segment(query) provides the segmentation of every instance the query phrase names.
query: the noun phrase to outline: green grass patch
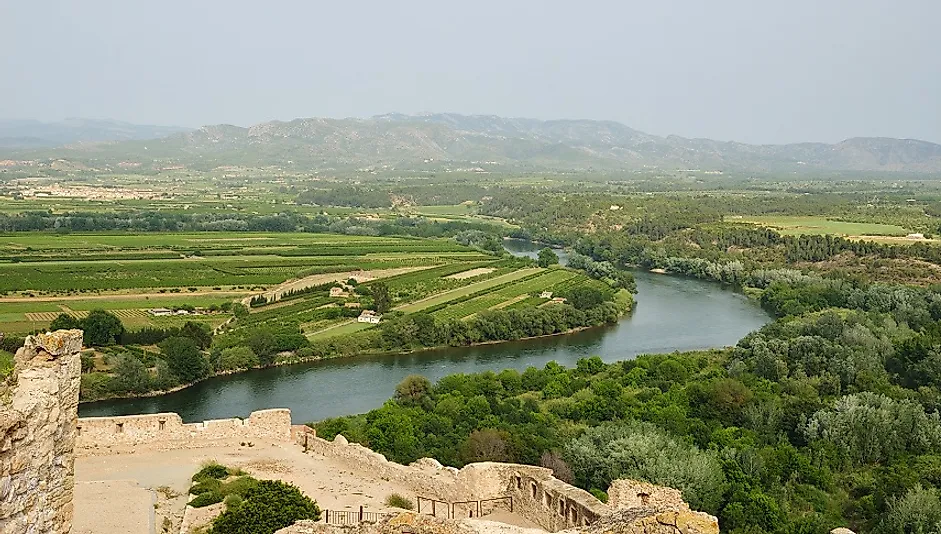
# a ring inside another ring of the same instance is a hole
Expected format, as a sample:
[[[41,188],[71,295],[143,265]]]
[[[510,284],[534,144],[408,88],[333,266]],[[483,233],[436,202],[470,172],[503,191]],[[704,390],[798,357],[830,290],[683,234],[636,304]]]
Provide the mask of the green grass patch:
[[[0,350],[0,380],[2,380],[9,376],[12,372],[14,368],[14,355],[11,353],[6,351]]]
[[[772,228],[786,235],[816,234],[821,235],[858,236],[870,235],[877,236],[903,236],[912,232],[898,225],[874,223],[862,223],[838,221],[821,216],[747,216],[740,219],[726,218],[731,222],[746,222]]]
[[[339,336],[352,334],[369,328],[375,325],[364,323],[357,322],[354,318],[353,322],[343,324],[315,332],[307,336],[310,340],[326,339]]]

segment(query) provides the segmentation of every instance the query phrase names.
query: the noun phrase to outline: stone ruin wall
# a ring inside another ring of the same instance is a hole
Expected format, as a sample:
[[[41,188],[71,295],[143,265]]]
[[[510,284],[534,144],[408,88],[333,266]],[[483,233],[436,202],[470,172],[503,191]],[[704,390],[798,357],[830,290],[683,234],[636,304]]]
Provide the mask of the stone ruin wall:
[[[313,429],[295,426],[295,440],[307,453],[346,461],[364,470],[413,489],[418,496],[437,499],[449,503],[513,496],[513,512],[552,532],[577,530],[582,532],[617,518],[613,524],[619,528],[628,523],[638,525],[636,532],[646,534],[663,533],[710,534],[719,532],[717,518],[701,512],[691,511],[678,490],[631,480],[616,480],[609,490],[613,496],[608,504],[602,503],[591,494],[555,478],[550,469],[527,465],[487,462],[469,464],[460,470],[443,466],[436,460],[425,458],[407,466],[390,461],[383,455],[338,436],[332,442],[318,437]],[[466,518],[475,507],[455,505],[455,519]],[[307,526],[310,532],[333,532],[329,526]],[[386,532],[379,527],[362,527],[370,532]],[[435,527],[428,532],[445,532],[436,528],[444,524],[432,523]],[[438,510],[437,517],[442,520],[446,515]],[[428,514],[427,503],[421,508],[424,514]]]
[[[61,330],[53,333],[26,337],[25,346],[16,352],[14,371],[0,392],[0,498],[0,534],[64,534],[70,531],[73,511],[74,449],[81,366],[80,357],[83,334],[81,330]]]
[[[222,445],[238,440],[264,440],[278,442],[292,442],[292,430],[290,409],[271,409],[252,412],[248,419],[243,420],[238,418],[211,420],[199,423],[184,423],[177,413],[166,413],[128,416],[79,418],[77,426],[76,450],[79,455],[92,455],[98,452],[114,453],[123,450],[132,451],[135,447],[146,446],[164,450]]]

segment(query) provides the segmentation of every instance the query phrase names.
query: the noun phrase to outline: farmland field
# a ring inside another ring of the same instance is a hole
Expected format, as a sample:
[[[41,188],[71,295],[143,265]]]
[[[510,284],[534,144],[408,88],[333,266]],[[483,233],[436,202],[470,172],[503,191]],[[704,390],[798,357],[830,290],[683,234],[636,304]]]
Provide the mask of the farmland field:
[[[184,317],[152,317],[147,309],[187,307],[208,308],[238,301],[289,281],[319,275],[371,272],[401,275],[406,281],[440,277],[439,272],[452,274],[492,263],[495,258],[445,239],[358,236],[323,234],[246,232],[107,234],[13,234],[0,237],[0,331],[21,333],[43,328],[58,314],[67,313],[80,318],[92,309],[112,310],[129,328],[160,327],[180,323]],[[310,298],[254,314],[246,324],[285,325],[318,324],[337,312],[318,310],[320,299]],[[214,326],[224,321],[228,314],[218,313],[198,318]],[[434,271],[429,275],[421,275],[422,270]]]
[[[751,223],[775,229],[781,233],[787,235],[818,234],[822,235],[827,234],[852,237],[859,236],[904,236],[912,232],[900,226],[887,224],[869,223],[860,223],[831,220],[826,217],[804,216],[751,216],[738,219],[729,219],[731,220]]]

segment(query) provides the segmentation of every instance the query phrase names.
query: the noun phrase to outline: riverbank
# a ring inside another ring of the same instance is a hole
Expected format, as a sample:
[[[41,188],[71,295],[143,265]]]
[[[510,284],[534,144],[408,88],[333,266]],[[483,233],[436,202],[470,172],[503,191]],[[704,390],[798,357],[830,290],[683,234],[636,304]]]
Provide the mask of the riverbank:
[[[283,358],[269,364],[247,368],[219,371],[193,382],[179,385],[169,389],[151,391],[137,394],[109,396],[90,400],[79,399],[80,404],[87,404],[106,401],[140,399],[158,397],[182,391],[195,386],[205,381],[217,378],[284,366],[299,365],[331,360],[353,360],[365,357],[383,357],[407,355],[456,348],[469,348],[503,344],[569,335],[594,329],[604,328],[612,324],[603,324],[598,325],[578,327],[555,333],[509,339],[474,342],[464,345],[454,346],[448,345],[426,346],[405,350],[373,351],[366,351],[354,354],[342,354],[328,357],[316,356],[295,358],[293,353],[278,356]],[[619,320],[629,316],[634,309],[630,308],[620,316]]]
[[[734,345],[744,336],[772,320],[771,316],[742,294],[722,285],[679,276],[666,276],[636,271],[638,286],[637,302],[630,315],[613,325],[527,339],[456,347],[442,347],[408,351],[362,353],[354,357],[314,359],[212,377],[174,392],[151,396],[82,402],[80,410],[82,417],[126,415],[145,413],[177,412],[188,422],[248,415],[251,411],[275,406],[290,408],[298,423],[368,411],[380,405],[394,393],[395,386],[408,375],[420,374],[433,381],[454,373],[474,373],[512,369],[522,372],[529,367],[541,368],[551,360],[565,366],[574,366],[580,358],[599,356],[606,362],[629,360],[640,354],[670,353]]]

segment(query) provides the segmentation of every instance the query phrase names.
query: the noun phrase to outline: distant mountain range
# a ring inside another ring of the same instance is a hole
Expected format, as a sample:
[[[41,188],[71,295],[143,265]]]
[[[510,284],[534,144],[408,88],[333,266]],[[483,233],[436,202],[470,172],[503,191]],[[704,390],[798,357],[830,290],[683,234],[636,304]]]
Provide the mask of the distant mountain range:
[[[55,147],[77,143],[88,142],[118,141],[152,139],[189,131],[189,128],[132,124],[118,121],[71,118],[62,121],[54,122],[43,122],[32,120],[12,120],[0,119],[0,148],[15,149],[23,149],[49,147]]]
[[[141,139],[148,130],[166,136],[155,140],[132,140],[84,145],[47,151],[32,151],[36,155],[101,162],[118,161],[138,161],[144,165],[174,163],[204,167],[223,165],[272,165],[326,169],[355,168],[440,169],[478,168],[490,171],[549,170],[628,170],[648,168],[742,171],[873,171],[941,173],[941,145],[919,140],[884,138],[852,138],[836,144],[806,143],[779,145],[757,145],[673,136],[662,137],[640,132],[617,122],[585,120],[542,120],[435,113],[415,115],[390,114],[364,119],[337,119],[315,118],[268,122],[245,128],[220,124],[174,134],[181,129],[154,127],[138,127],[107,122],[115,128],[101,128],[101,140],[114,141],[122,131],[126,139]],[[93,140],[95,129],[89,128],[80,140]]]

